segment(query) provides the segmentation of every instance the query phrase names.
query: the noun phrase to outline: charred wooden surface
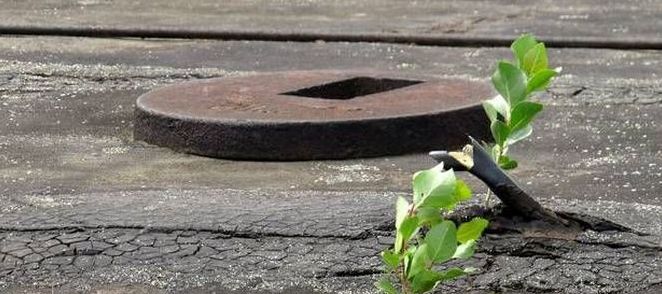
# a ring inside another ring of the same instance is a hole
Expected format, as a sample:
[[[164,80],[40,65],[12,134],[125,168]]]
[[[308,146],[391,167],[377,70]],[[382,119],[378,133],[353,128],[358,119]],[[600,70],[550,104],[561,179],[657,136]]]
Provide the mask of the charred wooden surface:
[[[476,139],[470,138],[471,142],[468,156],[472,157],[470,167],[455,158],[451,153],[444,151],[434,151],[429,154],[437,161],[444,164],[444,169],[453,169],[459,171],[467,171],[485,183],[494,194],[508,207],[518,214],[529,219],[540,220],[550,223],[564,226],[569,225],[568,221],[561,218],[551,211],[545,208],[541,205],[527,193],[500,168]]]
[[[227,292],[231,293],[372,291],[379,251],[391,244],[394,198],[409,193],[411,173],[432,163],[424,154],[363,160],[289,163],[222,161],[180,154],[133,141],[131,120],[136,96],[158,86],[195,79],[243,75],[255,72],[301,69],[368,69],[419,73],[482,80],[491,74],[493,61],[510,55],[508,48],[475,48],[479,45],[506,45],[523,30],[535,32],[555,46],[654,48],[659,45],[659,4],[648,1],[548,1],[544,2],[478,1],[419,1],[414,7],[403,1],[82,1],[3,1],[0,33],[31,34],[0,39],[0,291],[12,293],[92,292],[191,293]],[[615,292],[659,293],[661,227],[660,186],[662,132],[660,52],[593,49],[552,49],[550,54],[566,72],[542,98],[548,106],[536,128],[541,131],[513,152],[523,163],[513,174],[539,203],[582,225],[579,234],[548,236],[534,230],[517,231],[529,221],[505,214],[501,229],[488,234],[471,263],[482,271],[443,290],[455,293],[509,291],[578,293]],[[300,43],[244,41],[249,39],[280,41],[343,41],[399,42],[472,47],[462,48],[335,42]],[[73,35],[92,37],[157,37],[241,39],[234,41],[45,37],[34,34]],[[633,231],[615,228],[599,221],[591,226],[585,215],[604,217]],[[469,179],[471,186],[479,187],[479,181]]]

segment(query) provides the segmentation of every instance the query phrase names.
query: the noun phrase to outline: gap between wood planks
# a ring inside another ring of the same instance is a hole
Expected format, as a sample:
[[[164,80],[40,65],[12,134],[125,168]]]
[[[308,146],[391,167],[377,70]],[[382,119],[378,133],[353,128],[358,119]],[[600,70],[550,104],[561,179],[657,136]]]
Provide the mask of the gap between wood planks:
[[[67,27],[23,26],[0,26],[0,35],[47,36],[114,38],[130,37],[135,38],[192,39],[233,40],[286,42],[355,42],[378,43],[407,44],[450,47],[507,47],[516,36],[445,36],[409,35],[378,33],[371,34],[331,33],[281,32],[251,31],[215,30],[148,28]],[[590,37],[548,37],[542,36],[538,38],[551,48],[585,48],[608,49],[637,50],[657,50],[662,49],[662,40],[654,40],[634,38],[628,40]]]

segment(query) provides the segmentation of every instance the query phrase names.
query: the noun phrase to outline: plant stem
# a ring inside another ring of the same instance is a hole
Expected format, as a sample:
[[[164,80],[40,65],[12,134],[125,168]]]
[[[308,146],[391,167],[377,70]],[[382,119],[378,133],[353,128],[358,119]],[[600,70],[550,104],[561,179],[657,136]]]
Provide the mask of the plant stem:
[[[397,272],[396,275],[400,280],[401,287],[402,291],[402,294],[412,294],[409,282],[405,270],[405,266],[402,262],[399,268],[399,275]],[[400,252],[397,253],[401,255],[407,251],[408,247],[408,240],[402,239],[402,244]],[[416,212],[416,207],[412,204],[408,212],[408,217],[414,216]]]
[[[404,264],[401,264],[400,268],[399,269],[399,273],[396,273],[396,274],[400,280],[402,294],[409,294],[411,293],[410,286],[408,282],[406,275],[405,277]]]

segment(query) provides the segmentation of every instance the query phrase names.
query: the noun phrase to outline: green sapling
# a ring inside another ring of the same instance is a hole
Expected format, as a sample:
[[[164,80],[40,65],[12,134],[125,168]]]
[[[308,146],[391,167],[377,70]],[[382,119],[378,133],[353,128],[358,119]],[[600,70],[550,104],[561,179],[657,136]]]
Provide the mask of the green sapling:
[[[396,233],[393,248],[383,251],[381,255],[387,273],[378,281],[377,286],[382,292],[390,294],[402,293],[407,294],[424,293],[433,289],[441,282],[449,281],[470,273],[474,269],[444,266],[445,263],[454,259],[465,259],[472,256],[477,241],[488,224],[487,220],[477,217],[458,226],[443,217],[453,210],[457,204],[471,198],[471,189],[461,180],[456,178],[454,169],[445,170],[442,163],[433,168],[415,173],[413,177],[413,193],[411,202],[402,197],[397,198],[395,223]],[[490,122],[490,127],[494,140],[494,144],[485,144],[484,159],[498,169],[491,161],[489,156],[503,169],[511,169],[517,167],[517,162],[506,154],[511,145],[529,136],[532,132],[531,121],[543,108],[542,104],[528,100],[534,92],[545,90],[552,78],[561,71],[548,68],[547,52],[544,44],[536,41],[534,37],[527,34],[514,41],[511,47],[515,57],[515,62],[499,61],[495,72],[492,77],[492,82],[499,95],[482,103]],[[471,165],[471,145],[462,152],[451,152],[456,165],[469,169]]]

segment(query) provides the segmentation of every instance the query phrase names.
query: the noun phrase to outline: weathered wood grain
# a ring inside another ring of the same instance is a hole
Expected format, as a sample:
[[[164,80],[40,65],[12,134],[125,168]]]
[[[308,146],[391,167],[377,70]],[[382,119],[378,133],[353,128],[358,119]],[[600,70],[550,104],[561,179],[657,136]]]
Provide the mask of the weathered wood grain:
[[[186,80],[292,69],[345,69],[360,68],[421,73],[480,80],[488,78],[495,60],[509,56],[507,48],[458,48],[356,43],[314,43],[38,37],[5,38],[0,38],[0,276],[0,293],[71,293],[118,287],[152,286],[147,293],[228,293],[225,288],[240,289],[240,293],[371,292],[380,261],[378,255],[391,241],[394,196],[409,194],[412,172],[435,164],[426,154],[341,161],[285,162],[255,162],[219,160],[183,154],[133,141],[132,134],[133,107],[137,96],[152,88]],[[542,98],[548,106],[535,125],[534,135],[510,153],[522,164],[513,174],[525,189],[549,208],[601,216],[650,235],[639,236],[621,232],[587,232],[574,241],[492,235],[481,241],[481,251],[470,263],[481,270],[468,285],[460,283],[443,290],[452,293],[466,293],[466,286],[477,288],[477,293],[516,290],[576,293],[607,291],[655,291],[661,274],[660,237],[662,150],[662,83],[661,52],[581,49],[551,49],[552,64],[565,67],[564,74]],[[468,181],[478,195],[486,190],[470,177]],[[582,277],[583,284],[565,275]]]
[[[150,1],[114,0],[54,1],[29,0],[25,1],[1,1],[0,32],[41,34],[173,37],[190,37],[234,39],[297,40],[311,41],[317,39],[359,41],[383,41],[446,45],[507,44],[511,39],[524,32],[533,32],[552,45],[572,46],[639,48],[662,48],[662,2],[653,0],[561,0],[525,1],[489,0],[431,1],[360,0],[318,1],[232,0]]]
[[[449,76],[487,81],[495,60],[509,56],[508,49],[445,48],[380,44],[334,43],[321,44],[309,43],[129,40],[41,37],[37,38],[1,38],[0,43],[0,156],[1,185],[5,195],[30,195],[46,189],[58,189],[56,193],[133,190],[147,188],[216,188],[251,189],[257,187],[278,190],[409,191],[411,172],[435,164],[425,155],[345,161],[278,163],[262,162],[221,161],[171,152],[167,149],[141,145],[132,140],[133,107],[137,96],[152,88],[191,79],[293,69],[349,69],[358,68]],[[660,103],[662,99],[661,52],[575,49],[556,49],[549,52],[553,66],[563,66],[564,71],[549,92],[538,97],[550,107],[544,111],[531,139],[512,151],[522,165],[514,174],[534,197],[562,197],[568,199],[617,200],[624,194],[632,194],[629,199],[646,204],[659,204],[660,142]],[[576,185],[588,185],[590,190],[576,189]]]

